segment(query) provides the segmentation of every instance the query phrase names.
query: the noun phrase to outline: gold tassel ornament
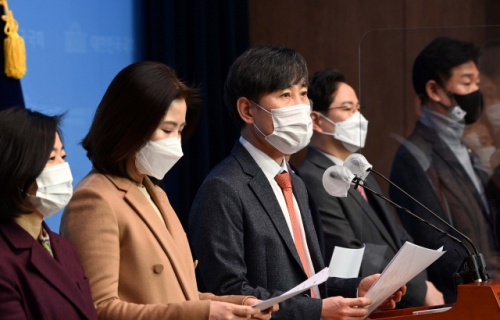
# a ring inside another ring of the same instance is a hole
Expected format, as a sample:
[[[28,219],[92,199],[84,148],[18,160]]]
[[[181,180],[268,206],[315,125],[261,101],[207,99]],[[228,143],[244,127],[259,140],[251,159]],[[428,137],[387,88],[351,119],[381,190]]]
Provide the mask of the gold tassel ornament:
[[[26,64],[26,53],[24,39],[18,35],[18,22],[14,19],[13,14],[8,8],[7,0],[0,0],[0,5],[3,5],[6,14],[1,17],[6,23],[4,31],[7,36],[4,40],[5,70],[6,76],[17,79],[21,79],[27,71]]]

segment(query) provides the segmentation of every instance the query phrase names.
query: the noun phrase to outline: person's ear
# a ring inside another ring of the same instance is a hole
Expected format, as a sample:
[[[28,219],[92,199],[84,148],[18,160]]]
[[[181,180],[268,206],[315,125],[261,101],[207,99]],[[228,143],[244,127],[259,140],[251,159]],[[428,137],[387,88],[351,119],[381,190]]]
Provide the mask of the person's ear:
[[[312,111],[310,115],[312,120],[313,127],[313,131],[314,131],[318,133],[322,133],[323,131],[321,125],[322,118],[317,111]]]
[[[427,96],[431,99],[436,102],[441,102],[441,97],[439,93],[441,93],[438,91],[442,90],[441,87],[437,84],[435,80],[429,80],[426,84],[425,88],[426,90]]]
[[[237,101],[237,109],[240,116],[243,121],[247,124],[251,125],[255,123],[252,109],[253,103],[248,99],[244,97],[240,97]]]

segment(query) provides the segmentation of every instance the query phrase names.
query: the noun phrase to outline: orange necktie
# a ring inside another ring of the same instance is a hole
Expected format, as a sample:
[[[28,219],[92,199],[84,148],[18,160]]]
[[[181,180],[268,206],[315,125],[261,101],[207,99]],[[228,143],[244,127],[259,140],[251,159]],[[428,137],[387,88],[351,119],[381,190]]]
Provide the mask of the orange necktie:
[[[283,192],[291,222],[295,244],[297,250],[303,267],[309,279],[310,275],[306,258],[304,247],[302,241],[300,228],[295,211],[293,201],[293,193],[290,175],[288,172],[284,171],[285,172],[279,173],[275,176],[275,180],[281,188]],[[311,290],[311,297],[315,298],[314,290]]]

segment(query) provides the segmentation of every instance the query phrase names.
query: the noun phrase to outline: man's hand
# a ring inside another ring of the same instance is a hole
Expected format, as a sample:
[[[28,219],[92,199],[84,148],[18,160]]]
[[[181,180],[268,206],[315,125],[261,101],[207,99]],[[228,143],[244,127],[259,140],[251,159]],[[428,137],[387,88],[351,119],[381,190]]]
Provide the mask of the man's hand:
[[[352,299],[348,298],[344,298],[339,296],[340,297],[331,297],[323,300],[323,306],[322,311],[321,320],[353,320],[357,319],[362,320],[368,314],[368,310],[362,307],[369,306],[372,302],[372,300],[368,298],[356,298]]]
[[[443,295],[433,284],[432,282],[428,281],[426,281],[427,287],[427,293],[426,293],[424,305],[427,306],[444,305],[445,303]]]
[[[279,305],[277,304],[273,306],[265,310],[264,310],[257,314],[253,314],[251,319],[256,319],[267,320],[271,318],[271,313],[279,310]],[[254,298],[249,297],[251,298],[247,298],[244,302],[244,305],[249,306],[251,306],[260,302],[261,302],[261,300]]]
[[[401,288],[382,303],[378,308],[383,309],[395,309],[396,303],[401,301],[401,297],[406,293],[406,286],[404,286]],[[358,294],[360,297],[364,297],[368,291],[375,282],[380,276],[380,274],[374,274],[363,279],[360,283],[358,290]]]

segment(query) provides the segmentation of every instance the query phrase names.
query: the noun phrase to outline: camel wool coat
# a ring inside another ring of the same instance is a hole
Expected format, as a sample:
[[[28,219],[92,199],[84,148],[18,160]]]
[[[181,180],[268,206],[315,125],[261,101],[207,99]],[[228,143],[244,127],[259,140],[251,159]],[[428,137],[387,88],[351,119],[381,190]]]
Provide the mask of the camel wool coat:
[[[195,274],[195,266],[185,232],[166,195],[162,189],[156,186],[145,176],[143,183],[163,216],[165,224],[160,218],[150,202],[129,179],[101,174],[93,169],[76,187],[72,198],[64,211],[61,223],[61,234],[75,245],[80,256],[91,287],[93,301],[100,319],[120,319],[124,320],[151,319],[169,319],[184,320],[209,319],[210,300],[242,304],[247,297],[243,296],[227,296],[219,297],[209,293],[198,292]]]

